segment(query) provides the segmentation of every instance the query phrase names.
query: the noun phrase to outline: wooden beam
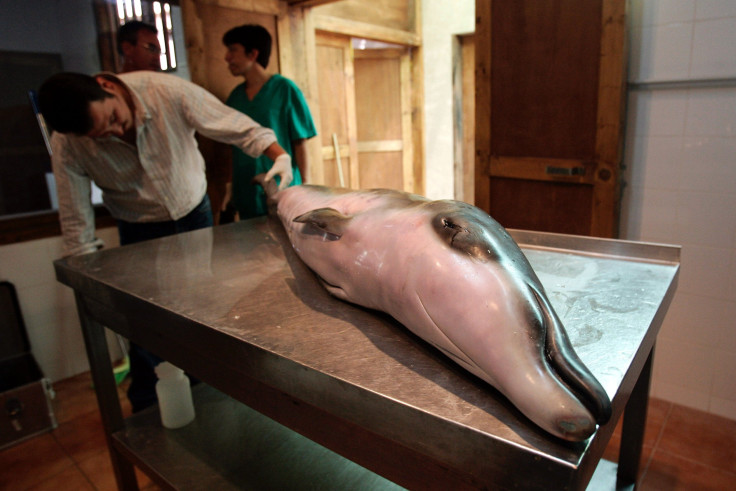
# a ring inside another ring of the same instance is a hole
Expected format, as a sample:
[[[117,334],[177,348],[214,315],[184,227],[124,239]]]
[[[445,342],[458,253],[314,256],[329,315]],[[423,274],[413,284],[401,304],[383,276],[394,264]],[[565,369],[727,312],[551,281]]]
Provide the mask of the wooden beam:
[[[250,12],[274,15],[274,16],[278,15],[281,9],[281,2],[278,0],[195,0],[195,3],[203,5],[211,5],[219,7],[236,9]],[[181,0],[182,4],[187,0]]]
[[[492,1],[476,0],[476,17],[475,84],[475,206],[486,211],[490,211],[490,177],[488,173],[490,165],[491,149],[491,85],[490,81],[491,73],[491,11]]]
[[[287,0],[290,7],[313,7],[330,3],[333,3],[340,0]]]
[[[314,15],[315,24],[315,28],[321,30],[341,34],[348,36],[368,39],[411,46],[416,47],[421,45],[421,39],[419,34],[412,32],[395,29],[357,21],[321,15]]]

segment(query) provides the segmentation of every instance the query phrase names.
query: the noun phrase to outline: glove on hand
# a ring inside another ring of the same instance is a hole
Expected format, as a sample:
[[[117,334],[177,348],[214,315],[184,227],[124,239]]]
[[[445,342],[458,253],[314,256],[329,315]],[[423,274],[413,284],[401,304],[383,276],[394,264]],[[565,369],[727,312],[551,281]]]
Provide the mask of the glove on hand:
[[[275,160],[273,165],[266,175],[264,180],[267,184],[276,174],[280,177],[280,183],[278,189],[280,191],[286,188],[290,184],[293,179],[292,167],[291,162],[291,157],[285,153],[278,156]]]

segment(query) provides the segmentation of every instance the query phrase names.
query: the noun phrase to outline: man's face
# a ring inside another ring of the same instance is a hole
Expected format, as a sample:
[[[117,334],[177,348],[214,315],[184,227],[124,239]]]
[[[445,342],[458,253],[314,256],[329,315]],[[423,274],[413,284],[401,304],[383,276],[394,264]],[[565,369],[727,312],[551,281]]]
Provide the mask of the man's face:
[[[122,138],[126,132],[134,128],[134,124],[133,115],[128,105],[120,94],[104,89],[113,94],[113,97],[109,97],[99,101],[94,101],[89,104],[89,113],[93,122],[92,129],[85,135],[94,138],[105,138],[113,135]]]
[[[246,54],[244,46],[236,43],[228,45],[225,57],[225,60],[228,64],[228,68],[233,76],[246,76],[248,72],[252,67],[257,56],[257,51],[253,50],[250,54]]]
[[[157,35],[145,29],[140,29],[137,34],[137,43],[134,45],[124,42],[122,46],[126,64],[131,67],[130,70],[152,70],[157,71],[161,69],[160,59],[161,49]]]

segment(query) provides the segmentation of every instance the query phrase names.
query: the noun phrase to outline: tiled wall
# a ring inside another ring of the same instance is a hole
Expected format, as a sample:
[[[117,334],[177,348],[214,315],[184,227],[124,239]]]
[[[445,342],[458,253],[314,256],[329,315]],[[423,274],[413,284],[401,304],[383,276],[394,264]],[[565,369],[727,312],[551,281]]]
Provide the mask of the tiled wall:
[[[53,261],[61,256],[61,238],[51,238],[15,244],[0,246],[0,280],[9,281],[15,286],[31,347],[31,351],[45,376],[55,381],[86,371],[89,367],[85,350],[72,290],[56,281],[53,265]],[[117,229],[113,227],[96,231],[108,247],[118,246]],[[120,353],[116,345],[115,338],[108,332],[108,342],[113,356],[118,357]]]
[[[678,291],[663,326],[656,349],[652,392],[654,396],[731,418],[736,419],[736,250],[736,0],[633,0],[630,4],[630,49],[628,114],[625,157],[627,185],[624,192],[621,238],[682,244],[682,267]]]

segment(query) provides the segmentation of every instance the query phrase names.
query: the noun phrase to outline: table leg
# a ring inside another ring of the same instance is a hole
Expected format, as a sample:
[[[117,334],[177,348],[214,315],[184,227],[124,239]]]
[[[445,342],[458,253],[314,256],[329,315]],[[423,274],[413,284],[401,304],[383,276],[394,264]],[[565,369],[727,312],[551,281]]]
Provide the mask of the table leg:
[[[112,434],[117,431],[123,429],[124,425],[114,374],[106,339],[104,326],[95,320],[89,315],[85,299],[80,293],[75,291],[76,302],[92,376],[106,439],[118,487],[121,490],[138,490],[137,482],[133,465],[114,449],[112,442]]]
[[[617,489],[628,486],[636,487],[642,449],[646,420],[654,347],[653,347],[643,367],[640,375],[633,389],[624,411],[617,475]]]

